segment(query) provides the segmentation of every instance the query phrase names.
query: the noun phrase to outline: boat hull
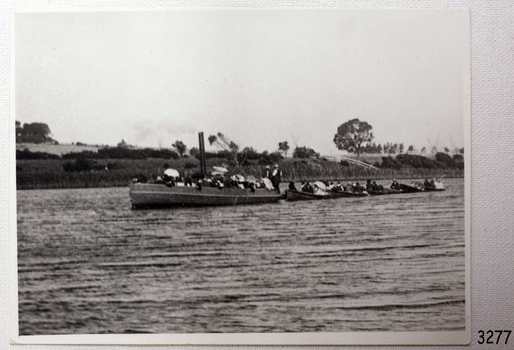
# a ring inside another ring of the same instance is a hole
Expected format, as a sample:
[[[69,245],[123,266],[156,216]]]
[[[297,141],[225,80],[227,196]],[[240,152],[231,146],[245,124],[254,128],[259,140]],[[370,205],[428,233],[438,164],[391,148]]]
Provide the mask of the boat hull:
[[[422,192],[425,190],[421,187],[409,185],[401,183],[400,184],[400,190],[405,193]]]
[[[368,192],[360,192],[362,193],[354,192],[329,192],[326,194],[317,194],[299,191],[291,190],[286,190],[286,200],[290,201],[307,200],[316,200],[331,199],[345,197],[361,197],[368,196]]]
[[[382,190],[374,190],[368,191],[369,194],[373,196],[380,195],[385,195],[396,194],[405,193],[401,190],[385,188]]]
[[[251,189],[227,188],[220,189],[212,187],[205,187],[198,189],[195,187],[170,187],[160,184],[146,184],[136,183],[130,185],[130,195],[132,208],[167,207],[202,206],[215,206],[244,205],[268,203],[273,203],[277,202],[281,196],[275,192],[264,189],[256,189],[254,193]]]
[[[316,194],[307,192],[303,192],[294,190],[286,190],[286,200],[290,201],[309,200],[318,200],[334,198],[329,194]]]
[[[364,197],[369,196],[369,193],[365,191],[361,192],[357,192],[341,191],[334,191],[336,192],[331,192],[332,197],[335,198],[346,197],[344,198],[353,197]]]

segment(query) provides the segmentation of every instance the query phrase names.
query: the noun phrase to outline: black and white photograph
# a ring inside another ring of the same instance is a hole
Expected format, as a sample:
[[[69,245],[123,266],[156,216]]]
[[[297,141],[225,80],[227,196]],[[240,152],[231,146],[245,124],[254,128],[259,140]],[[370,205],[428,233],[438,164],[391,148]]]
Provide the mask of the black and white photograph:
[[[13,213],[11,264],[11,338],[15,343],[60,344],[466,344],[470,343],[470,13],[468,9],[318,8],[20,8],[11,11],[11,125]]]

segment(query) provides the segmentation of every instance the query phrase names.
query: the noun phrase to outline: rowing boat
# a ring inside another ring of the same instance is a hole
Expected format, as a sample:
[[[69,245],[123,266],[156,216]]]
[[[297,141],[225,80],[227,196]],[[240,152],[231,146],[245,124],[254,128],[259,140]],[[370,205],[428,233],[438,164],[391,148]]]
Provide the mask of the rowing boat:
[[[422,192],[424,191],[424,187],[423,186],[418,184],[419,183],[414,183],[411,185],[400,183],[399,186],[401,191],[405,193]]]
[[[432,182],[424,184],[424,190],[427,191],[445,191],[445,188],[443,184],[442,180],[438,179],[440,180],[433,180]]]
[[[329,191],[324,193],[312,193],[295,190],[286,190],[285,198],[289,201],[310,200],[315,200],[330,199],[346,197],[364,197],[369,195],[366,191],[361,192],[357,192],[341,191],[337,192],[333,191]]]

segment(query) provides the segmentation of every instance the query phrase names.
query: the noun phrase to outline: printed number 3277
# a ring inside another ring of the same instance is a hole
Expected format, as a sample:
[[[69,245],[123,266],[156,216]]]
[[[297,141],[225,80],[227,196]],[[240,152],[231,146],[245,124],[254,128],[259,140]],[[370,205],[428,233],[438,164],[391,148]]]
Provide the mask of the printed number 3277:
[[[490,330],[486,331],[480,330],[477,332],[479,333],[479,337],[478,344],[499,344],[500,338],[501,338],[503,333],[507,333],[504,344],[507,344],[509,337],[511,333],[511,330],[496,330],[494,331]],[[492,338],[493,340],[494,333],[497,333],[498,335],[496,339],[496,342],[493,342]]]

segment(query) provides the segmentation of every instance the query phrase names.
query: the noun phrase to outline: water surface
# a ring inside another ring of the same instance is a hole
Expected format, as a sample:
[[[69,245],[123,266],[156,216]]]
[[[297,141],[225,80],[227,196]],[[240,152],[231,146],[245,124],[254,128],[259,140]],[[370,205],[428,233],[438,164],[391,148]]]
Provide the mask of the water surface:
[[[321,201],[287,202],[250,206],[139,210],[131,210],[128,188],[116,188],[18,191],[18,239],[19,317],[20,335],[51,334],[265,332],[415,331],[465,330],[464,179],[448,179],[446,192],[417,193],[363,198],[343,198]]]

